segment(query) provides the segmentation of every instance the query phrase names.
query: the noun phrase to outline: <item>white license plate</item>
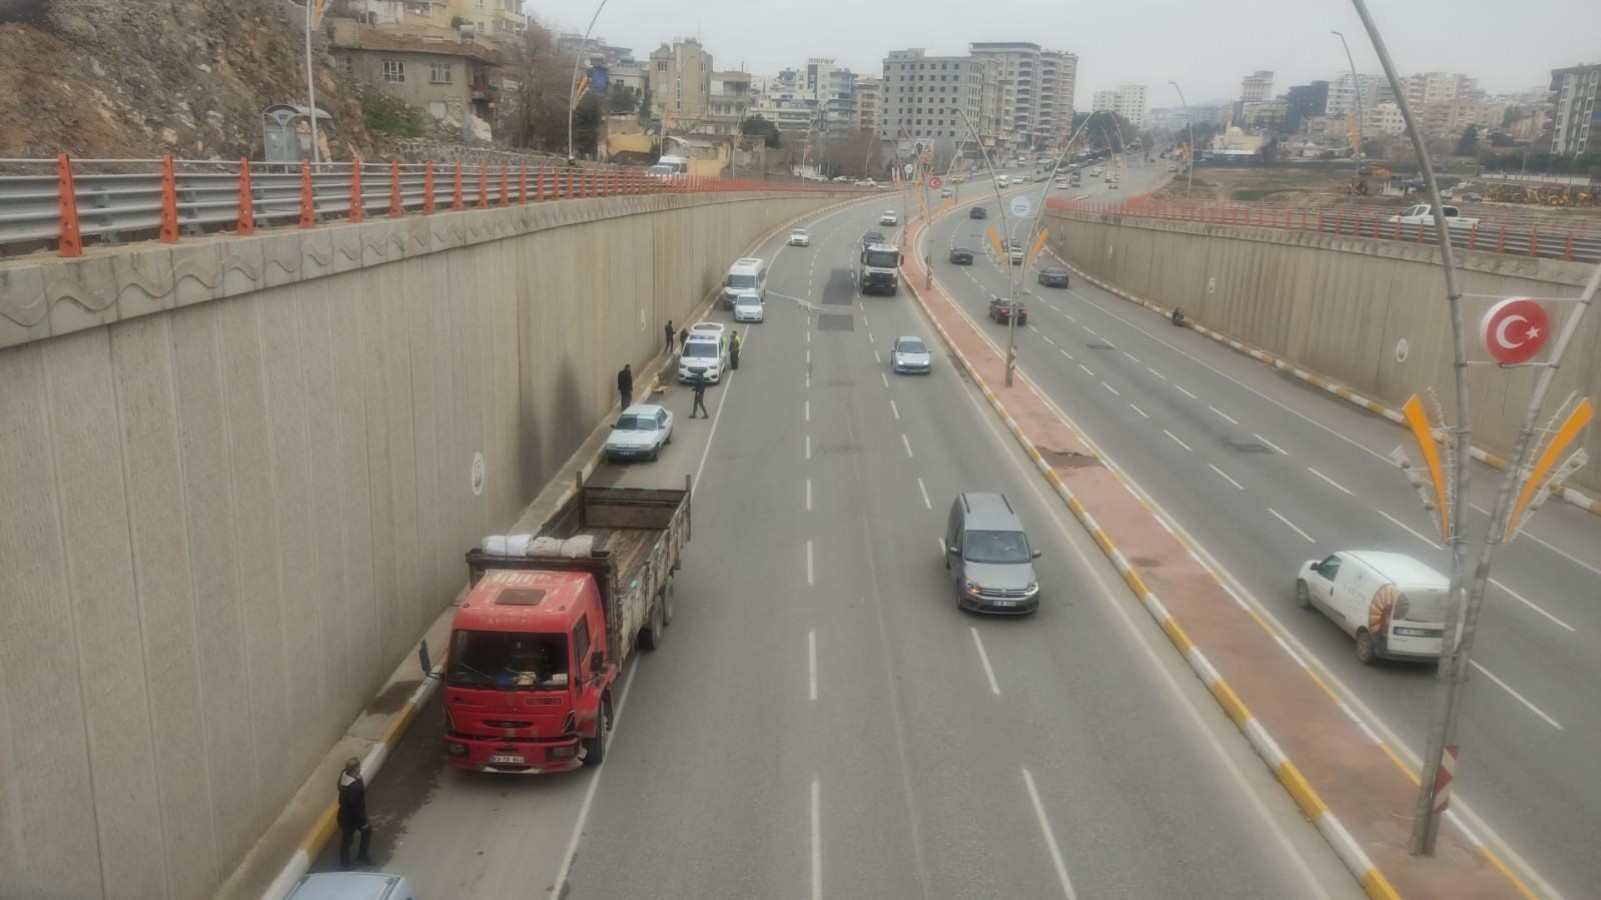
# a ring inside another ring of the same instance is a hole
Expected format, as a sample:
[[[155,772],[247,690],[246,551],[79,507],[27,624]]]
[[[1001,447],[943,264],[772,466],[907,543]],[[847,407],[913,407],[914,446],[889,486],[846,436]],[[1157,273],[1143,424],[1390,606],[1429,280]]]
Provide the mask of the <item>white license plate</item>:
[[[1010,600],[997,600],[994,605],[1001,607],[1012,607],[1016,605],[1016,601]]]
[[[521,765],[525,763],[524,757],[520,755],[510,754],[495,754],[490,756],[489,761],[490,765],[504,764],[517,765]]]

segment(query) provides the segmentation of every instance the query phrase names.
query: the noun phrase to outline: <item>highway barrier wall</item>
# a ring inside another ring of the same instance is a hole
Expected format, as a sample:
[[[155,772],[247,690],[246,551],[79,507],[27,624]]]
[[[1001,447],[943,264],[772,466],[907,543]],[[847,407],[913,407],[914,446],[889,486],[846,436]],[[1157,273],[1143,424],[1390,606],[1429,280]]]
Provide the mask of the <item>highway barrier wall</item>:
[[[841,197],[824,193],[717,193],[570,200],[163,244],[87,248],[78,260],[40,254],[0,265],[0,813],[0,897],[208,897],[464,582],[463,551],[485,534],[506,528],[616,403],[615,372],[630,361],[637,370],[660,351],[667,320],[679,327],[718,284],[728,265],[759,234]]]
[[[1052,211],[1046,216],[1052,245],[1062,257],[1089,274],[1156,303],[1180,307],[1190,319],[1339,382],[1395,409],[1415,392],[1429,404],[1432,391],[1448,415],[1454,413],[1451,332],[1437,247],[1318,232],[1233,226],[1098,213]],[[1489,359],[1476,337],[1480,315],[1500,297],[1572,298],[1578,295],[1592,268],[1587,264],[1458,250],[1458,272],[1471,359]],[[1473,444],[1509,457],[1539,369],[1473,365],[1469,375]],[[1569,350],[1547,403],[1550,408],[1571,393],[1601,400],[1601,316],[1590,315]],[[1570,487],[1601,491],[1601,465],[1591,464],[1569,480]],[[1601,427],[1585,431],[1581,441],[1592,459],[1601,459]],[[1574,305],[1552,303],[1553,328]]]

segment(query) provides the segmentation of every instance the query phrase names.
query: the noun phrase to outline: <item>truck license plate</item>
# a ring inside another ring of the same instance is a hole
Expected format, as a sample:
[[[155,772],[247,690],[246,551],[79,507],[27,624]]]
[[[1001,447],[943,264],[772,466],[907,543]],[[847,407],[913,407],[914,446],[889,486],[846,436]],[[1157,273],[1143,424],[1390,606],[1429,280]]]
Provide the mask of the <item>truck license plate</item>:
[[[495,754],[490,756],[489,760],[490,764],[501,764],[522,765],[525,761],[523,756],[512,754]]]

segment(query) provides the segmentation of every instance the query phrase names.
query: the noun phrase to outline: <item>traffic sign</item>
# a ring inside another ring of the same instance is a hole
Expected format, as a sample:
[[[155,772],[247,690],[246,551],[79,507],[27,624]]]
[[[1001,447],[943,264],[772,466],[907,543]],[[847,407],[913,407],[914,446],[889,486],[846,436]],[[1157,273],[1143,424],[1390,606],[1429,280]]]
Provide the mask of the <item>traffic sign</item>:
[[[1020,218],[1026,218],[1032,212],[1032,204],[1028,197],[1023,195],[1018,195],[1013,197],[1010,203],[1010,210],[1015,217]]]
[[[1497,302],[1485,313],[1480,323],[1480,338],[1493,360],[1504,365],[1514,365],[1527,362],[1540,353],[1548,339],[1549,319],[1545,309],[1537,302],[1528,298],[1508,298]]]
[[[930,184],[931,188],[937,189],[942,186],[942,179],[937,176],[930,178]]]
[[[906,177],[910,178],[915,170],[914,164],[908,163],[904,165],[904,172]]]

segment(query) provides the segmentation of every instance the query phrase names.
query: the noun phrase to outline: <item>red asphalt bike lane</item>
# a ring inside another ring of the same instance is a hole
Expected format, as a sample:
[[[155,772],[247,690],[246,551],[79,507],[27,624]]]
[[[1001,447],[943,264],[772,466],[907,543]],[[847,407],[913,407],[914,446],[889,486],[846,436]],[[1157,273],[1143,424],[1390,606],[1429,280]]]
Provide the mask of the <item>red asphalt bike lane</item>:
[[[1219,676],[1207,686],[1372,897],[1461,899],[1535,897],[1491,851],[1448,819],[1442,823],[1435,857],[1416,857],[1407,852],[1417,789],[1413,777],[1387,749],[1359,723],[1330,687],[1276,639],[1272,628],[1231,593],[1118,477],[1027,380],[1020,365],[1015,387],[1004,388],[1004,358],[937,283],[926,289],[928,273],[915,250],[926,222],[921,216],[909,224],[903,274],[917,299],[951,346],[1015,422],[1017,432],[1040,452],[1041,463],[1099,525],[1096,541],[1121,569],[1119,554],[1134,574],[1123,572],[1138,596],[1142,584],[1172,618],[1162,626],[1177,648],[1192,660],[1198,650]],[[1270,758],[1254,728],[1264,731],[1290,764]]]

